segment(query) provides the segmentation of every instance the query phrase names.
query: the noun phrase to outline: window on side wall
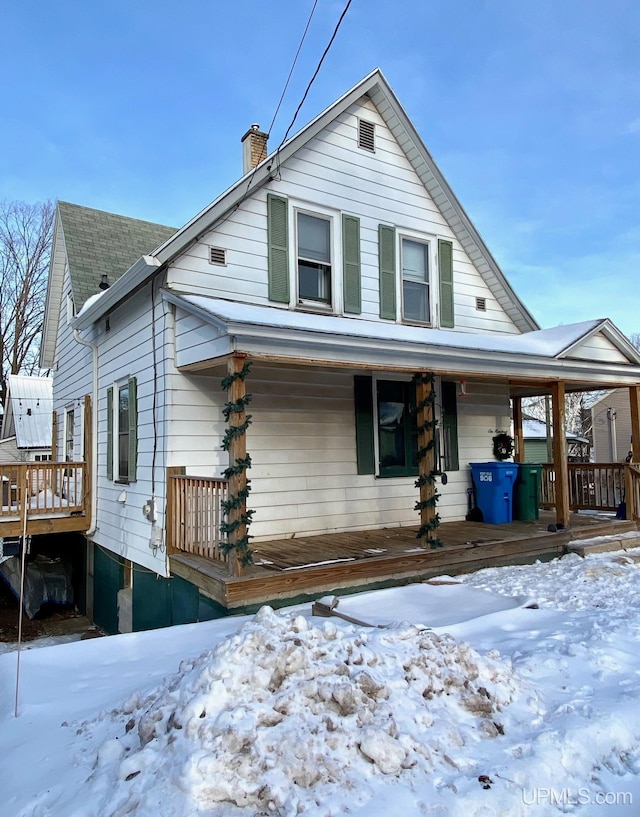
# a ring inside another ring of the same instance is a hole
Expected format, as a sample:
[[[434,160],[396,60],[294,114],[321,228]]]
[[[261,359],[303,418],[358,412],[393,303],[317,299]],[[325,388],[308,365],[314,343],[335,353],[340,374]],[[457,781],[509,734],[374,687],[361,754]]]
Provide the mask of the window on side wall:
[[[331,306],[332,302],[332,290],[331,286],[332,272],[331,247],[331,219],[302,212],[296,212],[297,267],[298,299],[302,302]]]
[[[380,477],[418,475],[417,455],[417,429],[415,409],[415,390],[412,383],[403,381],[391,381],[377,380],[376,385],[377,425],[379,471]]]
[[[137,385],[136,378],[130,378],[107,389],[107,477],[115,482],[127,484],[136,480],[137,458]]]
[[[407,238],[401,238],[402,301],[403,319],[407,321],[421,323],[431,323],[431,316],[429,242],[422,242]]]
[[[75,420],[74,409],[67,409],[65,413],[64,448],[64,452],[65,462],[72,462],[74,459],[74,440]]]

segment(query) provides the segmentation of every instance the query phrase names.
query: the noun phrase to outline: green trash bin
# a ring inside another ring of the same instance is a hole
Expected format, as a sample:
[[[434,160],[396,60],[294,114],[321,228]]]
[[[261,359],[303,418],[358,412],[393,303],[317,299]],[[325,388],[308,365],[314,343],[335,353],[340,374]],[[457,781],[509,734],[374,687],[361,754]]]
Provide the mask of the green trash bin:
[[[518,476],[514,488],[514,498],[513,519],[520,521],[538,521],[540,501],[542,464],[519,463]]]

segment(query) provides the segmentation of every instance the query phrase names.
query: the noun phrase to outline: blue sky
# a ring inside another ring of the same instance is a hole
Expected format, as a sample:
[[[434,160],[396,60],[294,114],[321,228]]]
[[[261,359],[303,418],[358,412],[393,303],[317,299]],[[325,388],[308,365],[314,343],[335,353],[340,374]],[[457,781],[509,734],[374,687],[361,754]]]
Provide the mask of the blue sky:
[[[542,326],[608,316],[627,334],[640,331],[640,4],[635,0],[397,0],[354,0],[296,123],[295,131],[378,65],[382,70],[440,167],[514,287]],[[235,180],[241,173],[240,138],[253,121],[269,126],[314,0],[245,0],[231,3],[218,0],[56,0],[3,0],[0,9],[3,114],[0,129],[0,200],[60,199],[180,227]],[[347,0],[318,0],[315,16],[271,138],[271,147],[279,144]]]

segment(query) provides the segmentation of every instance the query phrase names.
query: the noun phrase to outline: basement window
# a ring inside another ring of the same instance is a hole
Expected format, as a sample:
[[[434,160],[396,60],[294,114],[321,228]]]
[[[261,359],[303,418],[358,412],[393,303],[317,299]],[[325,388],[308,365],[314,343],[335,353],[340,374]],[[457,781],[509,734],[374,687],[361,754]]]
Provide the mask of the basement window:
[[[375,152],[375,124],[366,120],[358,119],[358,146],[363,149],[371,152]]]
[[[222,266],[226,266],[226,251],[224,248],[214,247],[209,247],[209,263],[216,265]]]

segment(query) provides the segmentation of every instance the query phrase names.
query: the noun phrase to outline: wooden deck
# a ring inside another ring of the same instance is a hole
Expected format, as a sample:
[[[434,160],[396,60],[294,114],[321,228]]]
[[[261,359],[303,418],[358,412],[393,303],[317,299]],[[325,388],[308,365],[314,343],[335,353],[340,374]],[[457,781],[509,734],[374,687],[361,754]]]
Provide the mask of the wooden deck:
[[[555,521],[555,513],[541,510],[539,520],[534,522],[516,522],[494,525],[466,521],[443,523],[437,531],[445,546],[434,550],[422,547],[416,538],[417,527],[362,531],[283,539],[253,544],[254,564],[237,577],[229,576],[224,565],[193,554],[179,553],[170,556],[171,573],[197,585],[203,593],[235,613],[259,604],[356,590],[369,586],[401,584],[443,574],[467,572],[489,566],[530,562],[563,554],[568,543],[572,540],[637,529],[635,523],[582,514],[571,514],[571,530],[549,533],[548,526]]]

